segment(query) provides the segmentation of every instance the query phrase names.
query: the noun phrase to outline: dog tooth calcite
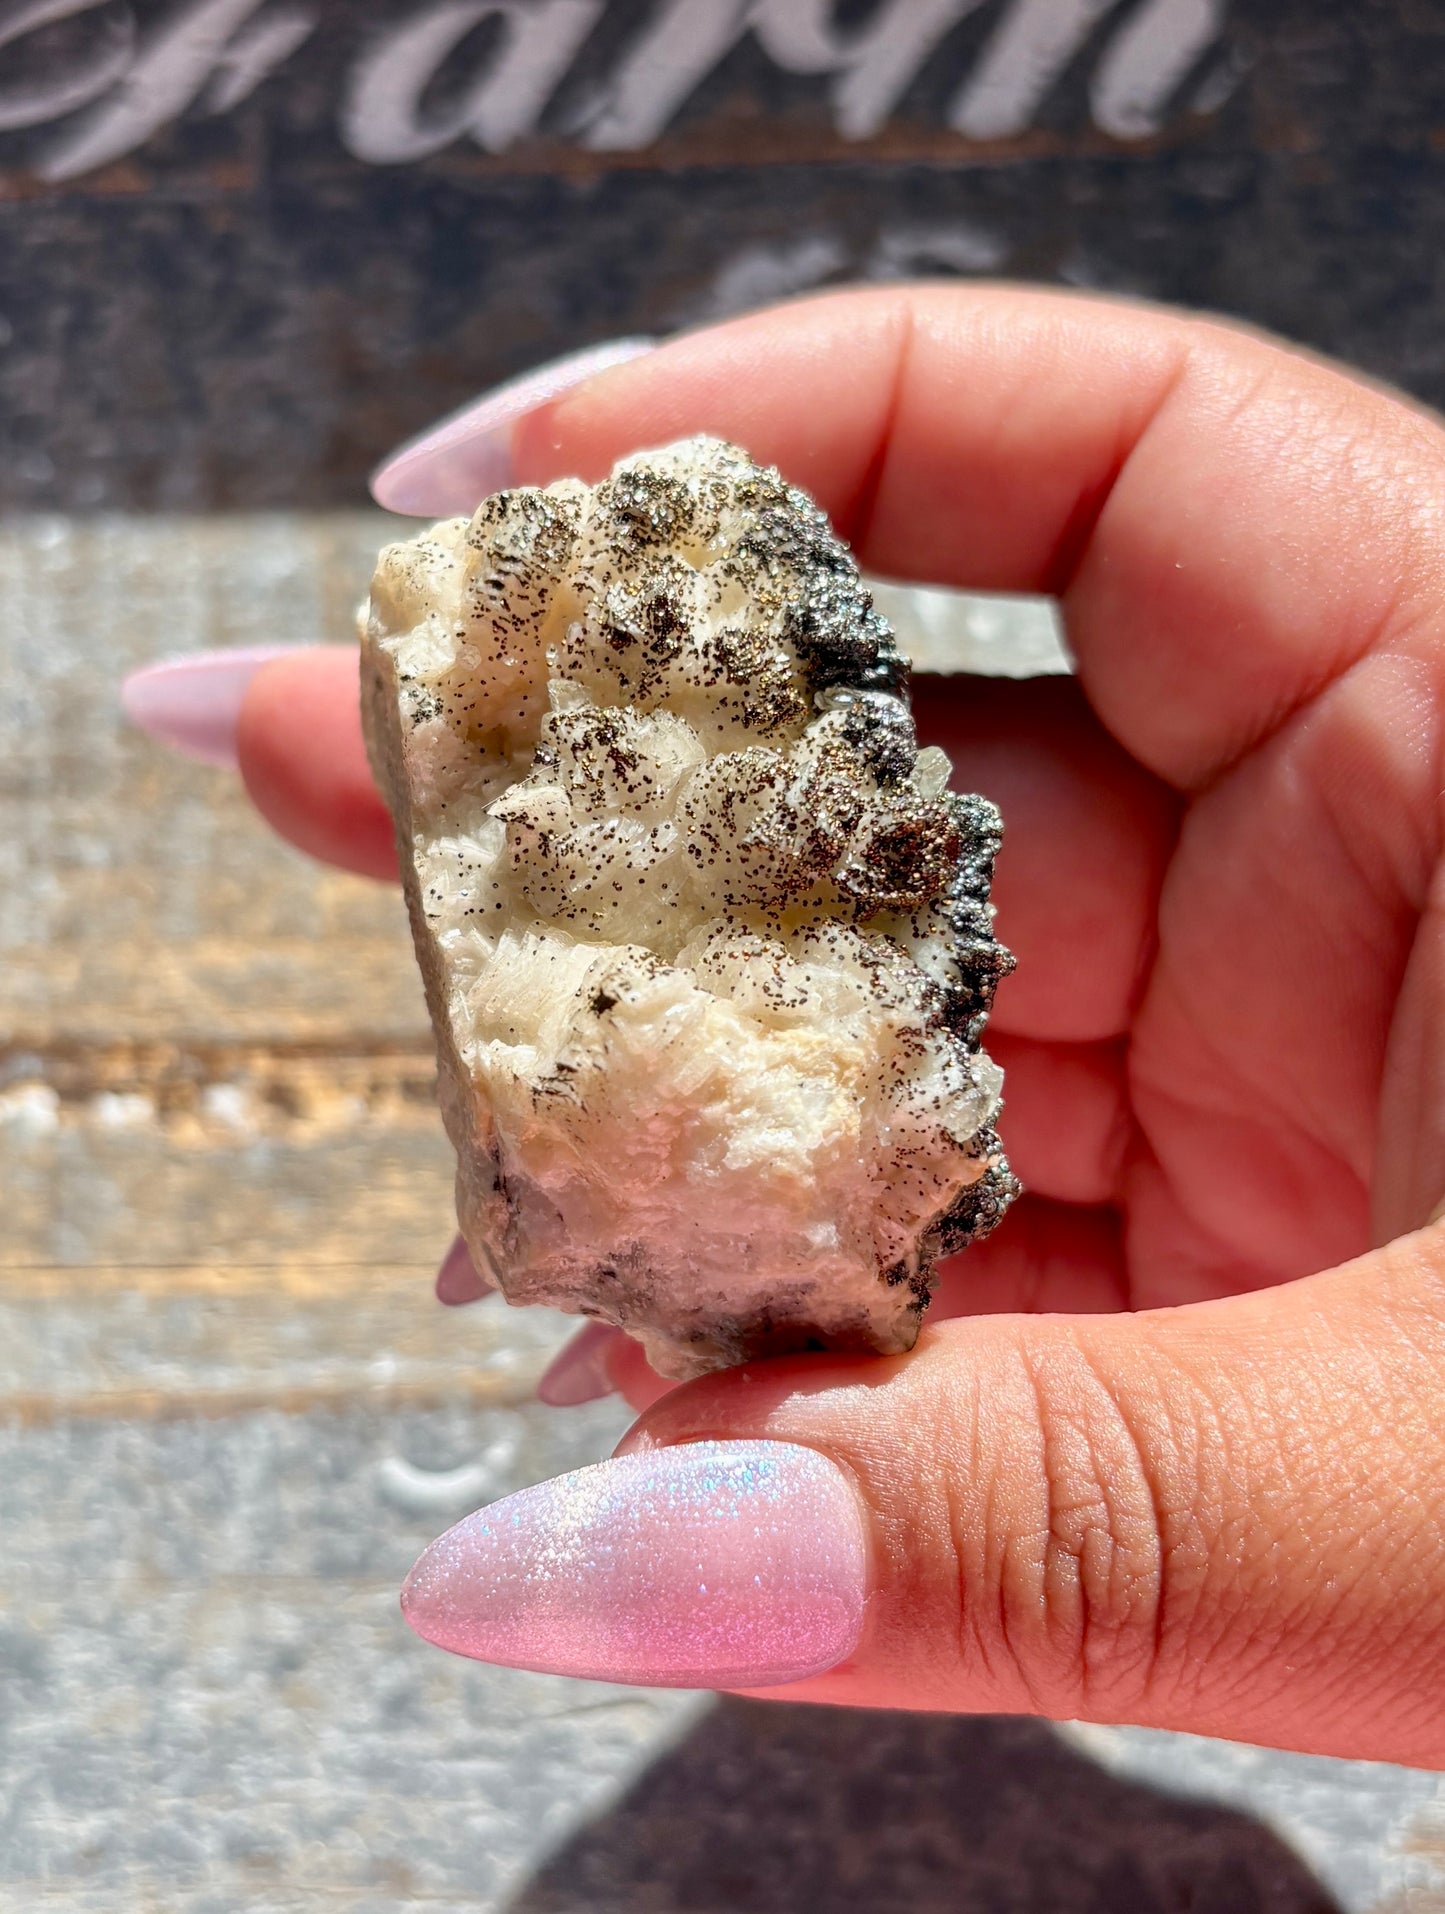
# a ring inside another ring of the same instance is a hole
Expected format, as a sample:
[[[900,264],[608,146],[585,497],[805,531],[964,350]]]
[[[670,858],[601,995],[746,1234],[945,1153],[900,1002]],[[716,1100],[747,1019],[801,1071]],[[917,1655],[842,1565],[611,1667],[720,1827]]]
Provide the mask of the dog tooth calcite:
[[[812,500],[730,444],[700,437],[624,460],[604,482],[509,490],[381,556],[363,622],[363,708],[369,753],[395,818],[415,940],[439,1041],[442,1110],[458,1156],[459,1221],[475,1258],[514,1303],[541,1302],[621,1325],[664,1375],[683,1378],[768,1353],[813,1348],[900,1352],[914,1343],[934,1260],[991,1228],[1016,1190],[993,1130],[1001,1075],[978,1045],[996,981],[1012,961],[994,938],[988,889],[1001,823],[991,803],[949,793],[945,754],[916,746],[904,662],[849,556]]]

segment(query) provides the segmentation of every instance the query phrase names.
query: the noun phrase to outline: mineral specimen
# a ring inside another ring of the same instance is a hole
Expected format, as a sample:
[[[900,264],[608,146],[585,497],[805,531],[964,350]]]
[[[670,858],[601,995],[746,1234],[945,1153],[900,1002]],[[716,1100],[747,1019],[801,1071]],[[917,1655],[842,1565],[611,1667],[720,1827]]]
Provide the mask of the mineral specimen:
[[[986,799],[949,793],[946,755],[916,746],[904,661],[845,548],[807,496],[730,445],[701,437],[624,460],[604,482],[509,490],[381,556],[363,621],[363,705],[369,752],[395,817],[413,929],[439,1045],[441,1107],[458,1156],[458,1217],[474,1257],[514,1303],[542,1302],[622,1326],[665,1376],[687,1377],[766,1353],[817,1348],[900,1352],[914,1343],[934,1261],[991,1228],[1016,1190],[992,1128],[1002,1077],[978,1045],[996,982],[1012,961],[994,937],[988,891],[1001,820]]]

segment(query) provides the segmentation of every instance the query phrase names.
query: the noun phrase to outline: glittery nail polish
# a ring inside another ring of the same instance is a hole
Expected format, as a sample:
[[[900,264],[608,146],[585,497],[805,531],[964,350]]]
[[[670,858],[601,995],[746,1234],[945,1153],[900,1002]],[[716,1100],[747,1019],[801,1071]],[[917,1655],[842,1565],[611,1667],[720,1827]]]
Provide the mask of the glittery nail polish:
[[[757,1687],[799,1680],[834,1667],[854,1651],[861,1632],[866,1589],[866,1546],[858,1494],[838,1466],[817,1451],[783,1442],[703,1442],[624,1455],[515,1494],[469,1517],[432,1544],[414,1567],[402,1593],[403,1614],[420,1636],[456,1653],[507,1666],[636,1684],[683,1687]]]
[[[129,721],[157,741],[186,756],[212,764],[233,767],[236,762],[236,738],[240,709],[248,684],[263,665],[298,648],[273,645],[235,648],[165,659],[131,673],[121,684],[121,704]]]
[[[607,1324],[591,1322],[575,1334],[552,1361],[537,1384],[537,1397],[545,1404],[556,1407],[575,1406],[595,1400],[614,1392],[616,1386],[609,1372],[608,1355],[625,1333]]]
[[[515,421],[587,379],[654,349],[655,342],[643,336],[605,342],[537,367],[486,394],[400,447],[376,469],[370,485],[376,503],[399,514],[434,516],[472,512],[481,499],[511,483],[511,440]]]
[[[435,1295],[443,1305],[458,1306],[479,1300],[492,1292],[495,1285],[478,1271],[464,1238],[457,1234],[439,1266],[435,1282]]]

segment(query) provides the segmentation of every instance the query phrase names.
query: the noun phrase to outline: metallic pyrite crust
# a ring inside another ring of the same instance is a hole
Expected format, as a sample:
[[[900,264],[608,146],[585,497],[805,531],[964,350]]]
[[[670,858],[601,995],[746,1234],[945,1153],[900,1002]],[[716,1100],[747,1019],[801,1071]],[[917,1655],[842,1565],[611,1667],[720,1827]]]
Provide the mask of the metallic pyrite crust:
[[[994,937],[988,891],[1001,822],[990,802],[948,792],[948,758],[915,742],[905,663],[846,550],[810,498],[732,446],[701,437],[624,460],[602,484],[513,490],[382,554],[362,624],[363,717],[374,767],[395,818],[413,930],[439,1044],[441,1104],[458,1157],[458,1216],[474,1257],[513,1302],[541,1302],[622,1325],[663,1374],[682,1378],[767,1353],[818,1347],[898,1352],[914,1343],[934,1260],[991,1229],[1016,1190],[993,1130],[1002,1076],[979,1046],[994,987],[1012,961]]]

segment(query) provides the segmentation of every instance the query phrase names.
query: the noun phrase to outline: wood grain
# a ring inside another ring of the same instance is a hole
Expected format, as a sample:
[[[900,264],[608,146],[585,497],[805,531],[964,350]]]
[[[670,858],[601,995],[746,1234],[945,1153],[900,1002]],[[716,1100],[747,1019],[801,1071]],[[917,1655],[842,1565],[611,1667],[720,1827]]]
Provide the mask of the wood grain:
[[[122,725],[116,693],[124,672],[158,655],[263,637],[305,644],[344,636],[387,524],[378,513],[319,519],[21,521],[0,539],[0,587],[11,641],[0,648],[5,773],[0,798],[0,1180],[9,1194],[0,1251],[0,1295],[115,1292],[137,1282],[149,1293],[212,1293],[251,1271],[332,1269],[338,1309],[351,1283],[417,1290],[450,1234],[450,1163],[433,1107],[431,1045],[399,901],[388,889],[318,867],[278,843],[253,816],[235,778],[167,755]]]

